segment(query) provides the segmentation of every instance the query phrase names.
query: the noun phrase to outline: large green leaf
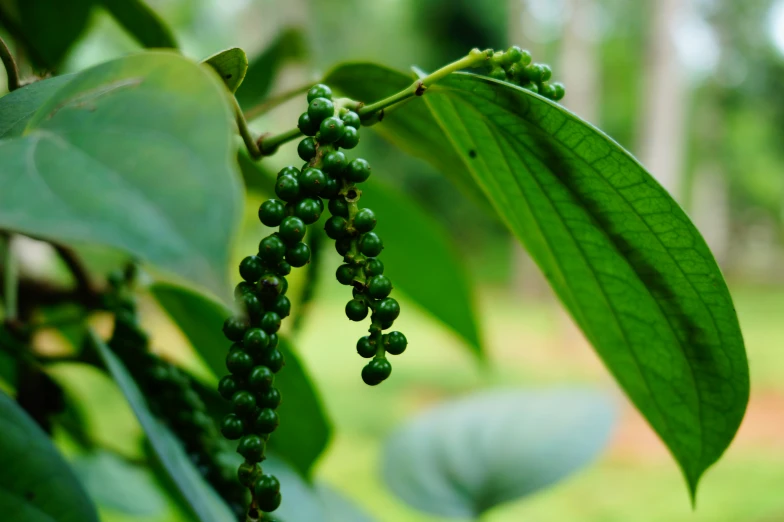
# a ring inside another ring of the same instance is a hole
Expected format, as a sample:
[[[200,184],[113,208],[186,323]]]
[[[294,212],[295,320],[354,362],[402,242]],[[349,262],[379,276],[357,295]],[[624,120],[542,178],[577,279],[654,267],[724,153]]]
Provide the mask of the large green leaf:
[[[35,82],[5,95],[0,100],[0,139],[6,139],[21,136],[28,122],[42,104],[49,98],[54,95],[56,91],[72,79],[75,75],[63,75]]]
[[[119,24],[123,26],[142,46],[149,48],[177,48],[177,43],[171,30],[149,6],[141,0],[98,0],[111,14]]]
[[[269,92],[279,71],[286,62],[304,59],[307,54],[306,42],[303,34],[299,29],[289,28],[280,33],[276,38],[263,52],[250,62],[244,82],[236,91],[236,97],[242,108],[246,110],[263,101]]]
[[[607,443],[615,417],[613,405],[607,395],[592,391],[568,389],[538,392],[506,391],[486,392],[444,404],[421,414],[394,432],[386,445],[383,460],[383,475],[387,484],[396,495],[416,508],[442,516],[477,520],[482,513],[498,505],[526,496],[563,479],[592,461]]]
[[[182,445],[177,439],[149,410],[145,399],[135,382],[121,362],[104,342],[91,332],[90,341],[101,357],[104,364],[125,396],[146,434],[155,457],[167,473],[198,521],[203,522],[213,522],[217,520],[232,520],[233,515],[224,502],[202,478],[189,459]]]
[[[316,483],[313,488],[316,494],[320,500],[324,511],[326,522],[373,522],[375,519],[366,513],[351,500],[336,489],[323,483]]]
[[[245,52],[240,48],[234,47],[218,52],[203,60],[204,63],[212,67],[222,79],[230,92],[234,93],[243,81],[248,69],[248,61]]]
[[[604,134],[553,102],[511,85],[475,75],[462,73],[451,75],[428,90],[424,98],[445,133],[503,219],[525,245],[565,305],[619,383],[673,453],[683,471],[693,496],[701,474],[725,452],[743,418],[749,394],[749,373],[743,341],[732,300],[721,273],[703,238],[680,207],[631,155]]]
[[[476,320],[475,305],[471,286],[466,269],[461,262],[461,257],[450,242],[448,232],[420,206],[391,187],[371,178],[362,187],[361,206],[371,208],[378,217],[377,231],[384,240],[385,248],[380,256],[393,283],[417,303],[461,336],[476,355],[483,358],[482,346]]]
[[[281,337],[279,347],[285,357],[286,365],[275,377],[275,385],[280,391],[283,400],[278,410],[281,421],[280,426],[268,442],[271,451],[290,462],[303,476],[308,477],[315,461],[324,450],[330,438],[331,428],[319,396],[305,369],[288,342]],[[182,331],[216,376],[226,375],[225,360],[230,342],[225,339],[222,333],[223,322],[231,313],[228,308],[199,294],[167,284],[156,284],[151,287],[152,293]]]
[[[488,206],[486,199],[477,186],[465,164],[454,152],[452,145],[442,131],[426,106],[416,100],[412,100],[385,114],[381,124],[370,127],[386,139],[412,155],[426,160],[443,173],[467,195],[484,206]],[[381,100],[409,86],[415,80],[413,76],[374,63],[359,62],[342,64],[331,70],[322,81],[344,95],[356,100],[369,103]]]
[[[118,59],[81,72],[45,102],[29,121],[22,137],[0,140],[0,185],[0,227],[58,241],[102,244],[122,249],[219,295],[227,294],[227,268],[232,237],[239,218],[242,193],[233,154],[231,113],[223,87],[212,72],[174,53],[154,52]]]
[[[0,510],[3,522],[98,522],[98,517],[94,507],[73,472],[44,432],[10,397],[0,390],[0,469]]]

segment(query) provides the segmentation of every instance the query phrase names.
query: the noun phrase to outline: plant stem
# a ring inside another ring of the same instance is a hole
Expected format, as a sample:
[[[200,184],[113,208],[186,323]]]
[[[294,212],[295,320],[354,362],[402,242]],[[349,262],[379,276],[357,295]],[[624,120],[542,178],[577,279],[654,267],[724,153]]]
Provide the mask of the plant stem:
[[[258,147],[260,150],[260,155],[269,155],[274,153],[280,145],[298,138],[298,137],[302,136],[302,132],[296,127],[277,135],[263,137],[258,140]]]
[[[462,69],[476,67],[484,63],[492,57],[492,52],[488,51],[481,51],[478,49],[472,49],[468,55],[439,69],[424,77],[415,81],[407,88],[397,93],[377,102],[364,106],[359,109],[358,113],[362,119],[366,119],[373,115],[373,114],[413,96],[421,96],[425,93],[426,89],[434,83],[452,73]]]
[[[243,113],[236,98],[232,94],[231,99],[232,99],[235,111],[235,117],[239,132],[242,137],[248,151],[252,158],[256,159],[260,158],[262,154],[256,141],[253,137],[244,114]]]
[[[99,293],[93,284],[90,276],[86,268],[75,252],[68,247],[58,244],[51,244],[56,252],[71,273],[75,281],[78,295],[84,306],[90,307]]]
[[[6,237],[5,252],[4,281],[4,289],[5,321],[10,322],[17,319],[18,313],[18,267],[17,261],[12,251],[13,235],[7,233]]]
[[[19,79],[19,74],[17,65],[5,41],[0,36],[0,58],[6,70],[7,76],[7,84],[9,92],[19,88],[20,84]]]
[[[295,97],[308,91],[312,85],[312,81],[308,83],[299,86],[275,96],[267,99],[259,104],[251,108],[245,112],[245,117],[249,122],[281,104]]]

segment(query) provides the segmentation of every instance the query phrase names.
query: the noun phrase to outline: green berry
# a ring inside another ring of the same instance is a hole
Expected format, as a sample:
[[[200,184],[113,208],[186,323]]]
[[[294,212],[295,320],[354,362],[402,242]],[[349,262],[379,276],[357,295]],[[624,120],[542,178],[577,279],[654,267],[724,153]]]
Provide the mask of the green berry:
[[[359,244],[360,253],[368,257],[375,257],[380,254],[383,249],[383,243],[380,237],[374,232],[369,232],[362,235]]]
[[[373,211],[368,208],[363,208],[356,213],[354,220],[354,227],[358,232],[363,233],[370,232],[376,225],[376,217]]]
[[[539,91],[537,83],[530,82],[521,86],[523,87],[523,88],[532,92],[538,94]]]
[[[539,85],[539,91],[541,95],[549,99],[554,99],[555,95],[555,87],[552,85],[545,82]]]
[[[285,175],[278,179],[275,188],[276,195],[283,201],[294,201],[299,198],[300,191],[298,179],[292,175]]]
[[[248,322],[245,318],[234,316],[236,317],[230,317],[225,320],[223,327],[223,333],[230,341],[238,341],[242,339],[248,326]]]
[[[334,105],[329,99],[318,97],[310,101],[307,112],[313,125],[320,125],[323,120],[334,115]]]
[[[270,307],[270,311],[276,313],[280,318],[284,318],[290,316],[291,307],[291,303],[288,297],[282,295],[277,297]]]
[[[269,408],[276,409],[279,405],[281,401],[280,393],[278,389],[273,387],[266,391],[259,394],[258,397],[258,406],[262,408]]]
[[[304,112],[299,116],[298,123],[298,127],[302,133],[306,136],[314,136],[319,129],[315,126],[313,124],[308,113]]]
[[[264,268],[260,259],[256,255],[251,255],[242,260],[239,266],[239,273],[244,280],[251,283],[255,283],[263,275]]]
[[[361,375],[363,380],[367,385],[374,386],[379,384],[383,381],[388,378],[391,373],[391,364],[385,359],[374,359],[367,364],[363,369]]]
[[[236,285],[233,294],[236,300],[247,293],[254,294],[255,285],[246,281],[242,281]]]
[[[258,505],[261,510],[268,513],[275,511],[279,507],[282,502],[282,496],[279,492],[275,495],[267,498],[263,497],[258,499]]]
[[[358,183],[366,181],[369,177],[371,173],[371,168],[368,162],[360,157],[350,162],[345,172],[346,178],[348,181]]]
[[[541,64],[539,69],[540,73],[540,77],[539,81],[542,82],[547,82],[552,76],[552,72],[551,67],[545,64]]]
[[[230,400],[233,395],[238,391],[239,387],[237,380],[232,375],[227,375],[222,377],[218,384],[218,390],[220,395],[226,400]]]
[[[517,63],[522,59],[523,55],[522,50],[517,46],[509,47],[502,57],[502,61],[507,64]]]
[[[323,120],[320,125],[319,131],[320,139],[320,143],[335,143],[342,138],[344,131],[344,124],[342,120],[336,117],[332,116]]]
[[[269,336],[262,328],[252,328],[246,331],[243,341],[243,345],[246,351],[253,354],[261,353],[265,351],[269,344]]]
[[[349,237],[345,237],[336,241],[335,244],[336,251],[342,256],[344,256],[348,253],[351,248],[352,243],[352,239]]]
[[[269,227],[277,227],[285,216],[285,206],[282,201],[274,199],[270,199],[260,205],[258,213],[259,218],[262,224]]]
[[[308,168],[301,173],[299,180],[300,189],[303,194],[317,196],[320,194],[326,184],[327,178],[321,169],[314,168]]]
[[[565,94],[565,86],[561,83],[557,82],[552,84],[552,86],[554,89],[554,94],[552,100],[559,101],[564,98]]]
[[[340,184],[337,179],[328,177],[325,182],[324,187],[319,195],[323,198],[328,199],[336,197],[339,193],[340,189]]]
[[[402,354],[405,350],[407,346],[407,338],[400,332],[394,331],[383,335],[382,340],[385,349],[389,354],[396,355]]]
[[[318,145],[313,137],[306,137],[298,143],[297,151],[300,158],[304,161],[308,162],[316,156]]]
[[[265,354],[261,361],[264,365],[268,367],[273,373],[277,373],[282,369],[285,364],[285,360],[281,350],[274,349]]]
[[[546,73],[546,65],[540,64],[534,64],[526,67],[526,73],[530,80],[535,83],[539,83],[544,81],[544,77]]]
[[[298,202],[295,207],[294,214],[298,217],[303,220],[305,224],[311,224],[317,222],[322,212],[322,207],[316,199],[310,198],[305,198]]]
[[[495,67],[489,72],[488,76],[494,79],[499,80],[506,80],[507,76],[506,72],[503,68],[499,67]]]
[[[269,474],[265,474],[258,477],[254,486],[254,491],[257,497],[263,497],[265,498],[276,495],[280,490],[280,484],[277,478]]]
[[[240,483],[246,487],[253,487],[253,486],[260,475],[261,471],[257,464],[245,462],[243,462],[238,468],[237,476]],[[245,518],[244,507],[243,508],[242,518]]]
[[[307,96],[307,100],[309,103],[318,98],[324,98],[330,100],[332,99],[332,93],[331,89],[327,86],[323,84],[316,84],[309,90]]]
[[[237,447],[237,452],[244,457],[249,462],[260,462],[263,458],[266,445],[264,440],[257,435],[245,435],[240,441]]]
[[[226,439],[231,440],[236,440],[242,437],[245,429],[244,422],[236,415],[232,413],[225,416],[221,423],[220,430]]]
[[[341,284],[346,285],[352,285],[355,275],[355,271],[352,265],[344,264],[339,266],[336,272],[336,278]]]
[[[367,276],[381,275],[384,271],[384,267],[383,262],[375,258],[368,258],[364,270]]]
[[[265,312],[261,318],[260,324],[262,329],[268,333],[268,334],[275,333],[280,329],[281,323],[281,318],[277,313],[273,312]]]
[[[349,111],[341,117],[346,127],[352,127],[356,129],[359,129],[361,125],[361,121],[359,115],[353,111]]]
[[[278,275],[283,276],[289,275],[291,272],[291,265],[284,261],[280,261],[277,266],[277,267],[276,271]]]
[[[270,348],[274,348],[278,346],[279,339],[277,334],[270,334],[270,342],[269,346]]]
[[[282,177],[286,175],[290,175],[296,177],[300,174],[300,170],[293,166],[289,165],[282,168],[278,173],[276,179],[280,179]]]
[[[522,50],[521,53],[521,58],[519,61],[520,65],[526,66],[530,64],[532,60],[532,58],[531,53],[527,50]]]
[[[258,433],[272,433],[279,426],[279,417],[275,410],[268,408],[262,408],[259,412],[254,421],[254,430]]]
[[[260,314],[262,310],[262,305],[258,298],[253,293],[246,292],[236,299],[238,307],[244,314],[252,320]]]
[[[271,235],[261,240],[259,247],[259,255],[263,261],[272,264],[276,264],[283,259],[286,252],[286,245],[280,237],[276,235]]]
[[[362,300],[357,299],[353,299],[346,304],[345,311],[346,315],[350,320],[355,321],[361,321],[367,317],[368,313],[368,307],[366,303]]]
[[[375,314],[380,321],[384,323],[393,321],[400,315],[400,307],[398,302],[392,298],[385,298],[377,303],[376,307]]]
[[[348,205],[343,197],[340,197],[331,199],[328,204],[328,208],[331,215],[335,216],[339,216],[344,218],[348,218]]]
[[[370,336],[362,336],[358,341],[356,346],[357,352],[361,357],[366,358],[371,358],[375,356],[377,349],[375,341],[374,342]]]
[[[346,149],[351,149],[357,146],[360,139],[358,130],[356,128],[348,126],[344,128],[343,134],[337,143],[339,147]]]
[[[302,267],[310,261],[310,249],[307,244],[301,242],[289,248],[286,252],[286,259],[289,264],[294,267]]]
[[[324,228],[327,236],[332,239],[336,240],[346,236],[348,233],[347,226],[348,224],[346,219],[340,216],[333,215],[326,222]]]
[[[378,275],[372,277],[368,282],[368,295],[375,299],[381,299],[387,297],[391,292],[392,288],[392,284],[390,279],[383,275]]]
[[[258,391],[266,391],[272,387],[274,380],[274,372],[269,368],[262,365],[253,367],[248,377],[248,386],[251,390]]]
[[[334,175],[340,175],[347,164],[346,158],[343,152],[339,151],[332,151],[324,156],[322,167],[325,172]]]
[[[232,374],[240,376],[247,375],[253,366],[253,358],[247,353],[241,349],[237,348],[233,348],[228,354],[226,358],[226,367]]]
[[[286,244],[293,244],[299,242],[304,238],[306,231],[305,223],[299,218],[295,216],[288,216],[281,222],[279,230],[279,236]]]
[[[253,394],[246,390],[240,390],[233,395],[231,400],[233,412],[238,415],[243,416],[253,412],[256,406],[256,400]]]
[[[287,283],[285,278],[274,274],[265,274],[259,281],[257,286],[259,294],[265,300],[272,297],[285,294]],[[285,261],[281,261],[281,263],[285,263]]]

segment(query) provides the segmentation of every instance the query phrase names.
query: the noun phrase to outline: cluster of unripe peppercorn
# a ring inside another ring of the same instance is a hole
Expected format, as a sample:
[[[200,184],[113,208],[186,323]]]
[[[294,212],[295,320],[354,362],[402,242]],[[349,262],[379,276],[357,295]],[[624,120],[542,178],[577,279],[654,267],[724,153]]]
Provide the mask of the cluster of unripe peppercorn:
[[[172,364],[149,351],[149,338],[138,321],[135,301],[127,290],[127,280],[119,273],[110,275],[110,290],[105,297],[106,308],[115,314],[114,328],[109,344],[142,390],[151,411],[169,427],[183,445],[188,457],[205,480],[223,497],[241,522],[245,517],[246,492],[234,478],[234,471],[229,464],[231,449],[207,411],[206,406],[187,374]]]
[[[515,84],[549,99],[559,102],[565,95],[565,88],[563,84],[556,82],[551,84],[552,70],[547,64],[532,63],[532,57],[529,51],[523,50],[516,46],[512,46],[507,51],[495,51],[489,60],[490,70],[487,76]]]
[[[390,376],[391,366],[386,357],[386,353],[398,355],[405,350],[407,343],[405,336],[399,332],[381,333],[391,327],[401,310],[397,301],[389,296],[392,290],[392,283],[384,273],[384,265],[377,257],[384,248],[382,240],[374,230],[377,222],[375,214],[371,209],[357,207],[361,192],[356,185],[368,180],[372,169],[366,160],[359,158],[349,161],[340,149],[351,149],[359,142],[360,116],[348,107],[341,106],[342,100],[333,101],[330,89],[324,85],[317,85],[308,93],[309,109],[300,116],[298,125],[305,137],[298,146],[299,156],[306,162],[301,171],[305,176],[312,175],[325,178],[328,189],[318,195],[328,200],[328,209],[331,216],[325,223],[325,232],[335,243],[337,252],[343,257],[344,263],[337,269],[336,278],[342,284],[353,287],[353,297],[345,307],[346,316],[353,321],[361,321],[371,315],[370,334],[361,338],[357,344],[357,351],[363,357],[372,359],[362,370],[362,380],[369,385],[377,385]]]

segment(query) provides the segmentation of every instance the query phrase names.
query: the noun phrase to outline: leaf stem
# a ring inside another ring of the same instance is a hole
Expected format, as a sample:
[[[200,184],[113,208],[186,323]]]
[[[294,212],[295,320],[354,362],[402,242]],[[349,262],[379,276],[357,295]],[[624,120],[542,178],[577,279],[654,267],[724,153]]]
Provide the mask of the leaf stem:
[[[276,107],[295,97],[308,91],[312,85],[312,81],[299,86],[275,96],[267,99],[244,112],[245,117],[249,122],[261,116]]]
[[[0,36],[0,58],[6,70],[7,78],[7,84],[9,92],[17,89],[20,85],[18,67],[5,41]]]
[[[380,101],[361,107],[358,111],[359,116],[364,120],[369,118],[374,114],[381,111],[386,108],[414,96],[422,96],[432,84],[452,73],[463,69],[477,67],[492,58],[493,52],[492,50],[481,51],[475,48],[470,51],[466,56],[441,68],[426,76],[415,81],[407,88]]]
[[[16,320],[18,315],[18,279],[19,273],[17,260],[12,250],[13,238],[13,234],[5,234],[6,239],[5,245],[4,282],[4,295],[5,317],[5,322],[12,322]]]
[[[261,151],[248,126],[247,121],[236,98],[232,94],[231,98],[234,106],[236,123],[240,134],[251,157],[258,160],[262,155]]]
[[[76,284],[76,289],[79,299],[85,307],[89,308],[94,304],[99,293],[98,289],[95,287],[88,271],[76,252],[64,245],[53,243],[52,246],[72,275]]]
[[[285,143],[296,139],[302,135],[302,132],[296,127],[287,131],[277,135],[267,136],[263,136],[258,141],[258,147],[260,151],[260,155],[269,155],[274,154],[279,146]]]

